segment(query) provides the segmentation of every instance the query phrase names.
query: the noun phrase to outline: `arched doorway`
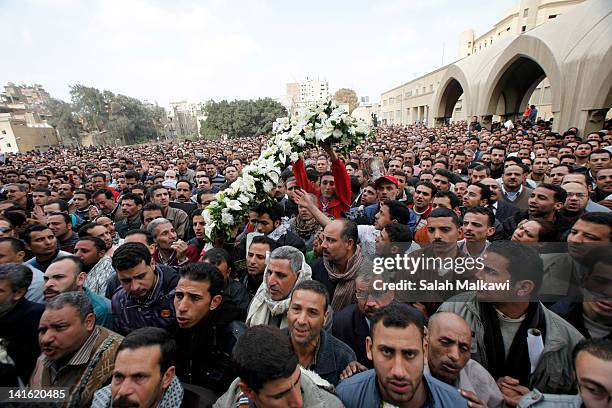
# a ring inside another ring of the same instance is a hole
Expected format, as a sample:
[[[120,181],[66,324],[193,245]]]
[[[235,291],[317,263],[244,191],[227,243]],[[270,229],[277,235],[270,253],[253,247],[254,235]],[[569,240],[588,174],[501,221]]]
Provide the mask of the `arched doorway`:
[[[544,70],[537,62],[530,58],[525,56],[517,56],[514,60],[509,63],[503,73],[499,78],[492,91],[490,98],[488,102],[487,111],[495,115],[493,120],[497,119],[495,116],[499,117],[499,120],[516,119],[520,118],[530,102],[546,102],[541,105],[548,105],[547,111],[552,112],[552,94],[550,83],[544,79],[548,78]],[[539,110],[538,117],[544,117]]]
[[[449,78],[441,94],[436,110],[437,114],[435,118],[436,124],[446,124],[453,120],[458,120],[466,118],[463,106],[464,100],[464,92],[463,88],[457,79],[453,78]]]

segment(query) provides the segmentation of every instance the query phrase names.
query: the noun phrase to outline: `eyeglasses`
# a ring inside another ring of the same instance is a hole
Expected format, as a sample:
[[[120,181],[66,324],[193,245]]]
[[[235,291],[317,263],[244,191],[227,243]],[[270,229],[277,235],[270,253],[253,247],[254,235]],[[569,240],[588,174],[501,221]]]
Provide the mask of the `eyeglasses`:
[[[569,192],[568,191],[567,196],[570,197],[574,196],[580,198],[584,198],[588,196],[586,193],[577,193]]]
[[[0,227],[0,233],[5,233],[13,230],[11,229],[13,228],[8,227]]]
[[[380,300],[383,296],[387,294],[387,291],[370,289],[371,290],[363,291],[357,291],[355,295],[358,300],[366,300],[371,296],[376,300]]]

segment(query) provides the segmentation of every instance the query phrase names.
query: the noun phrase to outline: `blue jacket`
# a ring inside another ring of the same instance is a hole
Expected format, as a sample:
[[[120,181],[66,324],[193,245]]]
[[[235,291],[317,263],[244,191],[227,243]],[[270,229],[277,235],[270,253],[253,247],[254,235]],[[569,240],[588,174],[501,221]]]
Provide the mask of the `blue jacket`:
[[[156,265],[155,272],[158,276],[155,286],[147,299],[143,302],[133,298],[127,294],[123,288],[117,289],[112,298],[112,309],[115,331],[120,334],[125,335],[136,329],[149,326],[167,329],[175,322],[175,312],[173,303],[176,286],[178,282],[178,275],[169,273]]]
[[[380,204],[376,203],[378,204],[373,204],[364,208],[363,214],[369,221],[370,225],[374,225],[375,221],[375,217],[380,208]],[[417,218],[415,213],[410,209],[410,218],[408,224],[410,231],[414,233],[416,228]]]
[[[381,399],[378,391],[375,371],[373,369],[357,374],[341,382],[337,387],[337,393],[344,404],[347,408],[377,408],[381,406]],[[427,374],[423,374],[423,382],[428,390],[427,400],[423,407],[431,408],[436,407],[444,408],[449,407],[458,408],[467,407],[467,400],[464,399],[455,388],[436,379]]]

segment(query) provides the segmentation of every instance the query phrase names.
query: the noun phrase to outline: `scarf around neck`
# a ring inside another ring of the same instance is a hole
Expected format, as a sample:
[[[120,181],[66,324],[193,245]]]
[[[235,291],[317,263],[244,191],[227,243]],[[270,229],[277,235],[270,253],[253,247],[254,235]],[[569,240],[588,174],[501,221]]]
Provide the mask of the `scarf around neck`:
[[[346,269],[344,272],[340,272],[336,265],[323,258],[323,262],[330,278],[336,285],[331,304],[334,312],[336,312],[349,305],[354,303],[355,285],[355,279],[357,276],[358,272],[363,265],[365,259],[362,254],[360,245],[357,245],[355,253],[348,259]]]
[[[178,377],[175,375],[172,380],[170,385],[166,390],[157,408],[173,408],[180,407],[184,396],[184,390]],[[91,408],[108,408],[112,407],[112,402],[111,385],[105,386],[107,387],[102,388],[95,393]]]
[[[481,302],[479,306],[485,334],[484,341],[487,364],[487,368],[495,380],[503,376],[510,376],[519,380],[521,385],[528,386],[531,368],[527,343],[527,334],[529,329],[536,328],[541,332],[544,342],[546,338],[546,332],[544,312],[539,302],[530,302],[525,317],[515,335],[509,350],[507,360],[504,352],[505,348],[499,321],[498,313],[492,303]]]
[[[284,299],[276,301],[271,298],[269,293],[269,289],[267,285],[267,278],[268,270],[266,266],[263,280],[249,306],[246,323],[247,327],[251,327],[257,325],[267,325],[271,316],[283,316],[280,327],[282,329],[288,326],[287,322],[286,315],[288,310],[291,297],[291,293]],[[294,288],[301,282],[312,279],[312,271],[310,266],[306,262],[302,254],[302,268],[299,272]]]
[[[309,220],[305,220],[298,215],[295,219],[294,223],[297,234],[301,239],[307,240],[320,231],[322,228],[321,226],[314,217]]]

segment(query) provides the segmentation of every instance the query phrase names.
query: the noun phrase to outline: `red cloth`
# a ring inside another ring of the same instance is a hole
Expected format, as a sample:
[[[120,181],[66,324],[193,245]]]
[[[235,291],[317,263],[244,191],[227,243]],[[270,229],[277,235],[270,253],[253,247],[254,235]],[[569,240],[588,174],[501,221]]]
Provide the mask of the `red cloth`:
[[[107,186],[106,189],[112,192],[113,195],[116,201],[119,197],[120,193],[113,188],[114,187]]]
[[[337,219],[342,218],[344,213],[350,209],[351,197],[352,197],[351,190],[350,176],[348,174],[344,162],[339,159],[332,163],[331,170],[334,176],[335,190],[335,194],[327,207],[325,212]],[[318,205],[319,209],[323,210],[321,203],[321,194],[319,186],[309,180],[306,173],[306,169],[302,158],[292,164],[297,186],[309,193],[316,195],[318,199]]]

